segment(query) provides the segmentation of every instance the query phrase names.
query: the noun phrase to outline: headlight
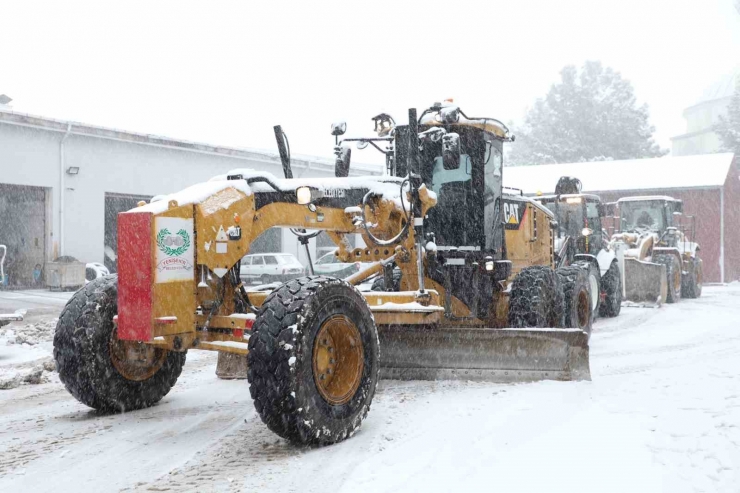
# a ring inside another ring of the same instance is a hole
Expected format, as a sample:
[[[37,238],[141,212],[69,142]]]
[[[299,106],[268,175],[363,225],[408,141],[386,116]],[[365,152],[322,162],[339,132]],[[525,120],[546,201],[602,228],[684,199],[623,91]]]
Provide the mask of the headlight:
[[[310,188],[306,186],[298,187],[296,190],[297,203],[300,205],[306,205],[310,203],[312,196]]]
[[[582,235],[585,236],[590,236],[593,232],[593,230],[589,228],[584,228],[582,231]]]

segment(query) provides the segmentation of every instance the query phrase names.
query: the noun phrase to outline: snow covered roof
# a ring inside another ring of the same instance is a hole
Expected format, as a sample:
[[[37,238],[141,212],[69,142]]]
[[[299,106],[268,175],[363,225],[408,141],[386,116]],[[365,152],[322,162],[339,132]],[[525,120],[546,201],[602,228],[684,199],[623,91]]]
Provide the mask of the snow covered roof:
[[[607,161],[529,166],[505,167],[503,177],[505,186],[521,188],[526,194],[543,193],[553,193],[559,178],[563,176],[571,176],[579,178],[583,184],[583,192],[624,191],[698,188],[714,188],[723,186],[734,158],[732,153],[715,154],[616,161]]]

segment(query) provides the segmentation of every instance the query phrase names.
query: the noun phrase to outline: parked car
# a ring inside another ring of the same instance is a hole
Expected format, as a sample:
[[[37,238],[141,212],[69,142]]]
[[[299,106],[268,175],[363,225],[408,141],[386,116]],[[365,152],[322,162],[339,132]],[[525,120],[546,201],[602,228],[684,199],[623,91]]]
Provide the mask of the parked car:
[[[258,281],[263,284],[279,281],[282,282],[304,275],[304,267],[293,254],[277,253],[266,253],[264,254],[251,254],[242,258],[240,270],[240,275],[242,280],[248,283]]]
[[[338,278],[345,278],[365,268],[365,264],[359,262],[343,263],[336,255],[335,250],[320,257],[314,264],[314,272],[318,275],[326,275]]]

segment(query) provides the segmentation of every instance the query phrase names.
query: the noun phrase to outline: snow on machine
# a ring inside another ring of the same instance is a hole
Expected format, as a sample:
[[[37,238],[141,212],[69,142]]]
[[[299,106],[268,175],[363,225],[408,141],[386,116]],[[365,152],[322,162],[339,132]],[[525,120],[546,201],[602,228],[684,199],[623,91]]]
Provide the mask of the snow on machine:
[[[469,118],[453,104],[434,104],[417,119],[416,109],[409,110],[409,125],[397,125],[387,114],[375,117],[377,137],[339,140],[347,126],[335,124],[336,178],[293,178],[289,153],[280,127],[274,127],[286,179],[251,170],[238,170],[118,215],[118,275],[94,280],[72,297],[59,318],[53,348],[61,380],[78,400],[98,410],[125,411],[150,406],[166,395],[179,377],[188,350],[204,349],[232,355],[245,366],[255,407],[266,425],[278,435],[299,443],[334,443],[354,434],[368,412],[379,378],[513,381],[590,379],[588,336],[583,327],[564,328],[564,289],[554,268],[552,213],[531,199],[502,194],[503,143],[512,140],[505,125],[493,118]],[[313,275],[250,291],[240,281],[240,260],[261,233],[272,227],[291,228],[308,251],[308,240],[325,230],[338,247],[336,254],[342,262],[370,263],[369,267],[344,280]],[[349,177],[351,141],[360,149],[372,145],[386,155],[387,176]],[[374,277],[382,278],[382,290],[360,292],[355,286]],[[578,300],[583,321],[589,319],[591,298],[588,292]],[[366,246],[353,249],[348,240],[360,233]]]

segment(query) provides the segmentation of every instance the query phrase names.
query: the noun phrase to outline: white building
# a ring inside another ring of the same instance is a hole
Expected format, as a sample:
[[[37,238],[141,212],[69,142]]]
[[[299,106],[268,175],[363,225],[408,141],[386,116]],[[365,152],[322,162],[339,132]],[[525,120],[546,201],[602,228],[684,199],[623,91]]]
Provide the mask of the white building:
[[[718,135],[713,130],[715,124],[719,123],[719,117],[726,115],[729,104],[740,79],[740,66],[735,71],[725,76],[706,90],[700,100],[685,110],[683,115],[687,122],[687,129],[685,134],[672,138],[672,156],[680,156],[706,154],[721,151],[721,142]]]
[[[134,207],[139,200],[146,200],[156,195],[172,193],[235,168],[252,168],[269,172],[279,177],[283,174],[279,156],[271,152],[217,146],[136,133],[73,122],[62,121],[15,112],[0,107],[0,243],[8,246],[7,269],[11,285],[29,285],[34,267],[62,256],[72,256],[84,262],[103,262],[112,267],[115,250],[117,213]],[[287,230],[270,230],[258,240],[252,251],[283,251],[296,254],[304,261],[295,237]],[[293,156],[292,167],[295,177],[334,176],[334,160]],[[382,174],[382,167],[352,163],[351,175]],[[333,143],[327,135],[327,145]]]

